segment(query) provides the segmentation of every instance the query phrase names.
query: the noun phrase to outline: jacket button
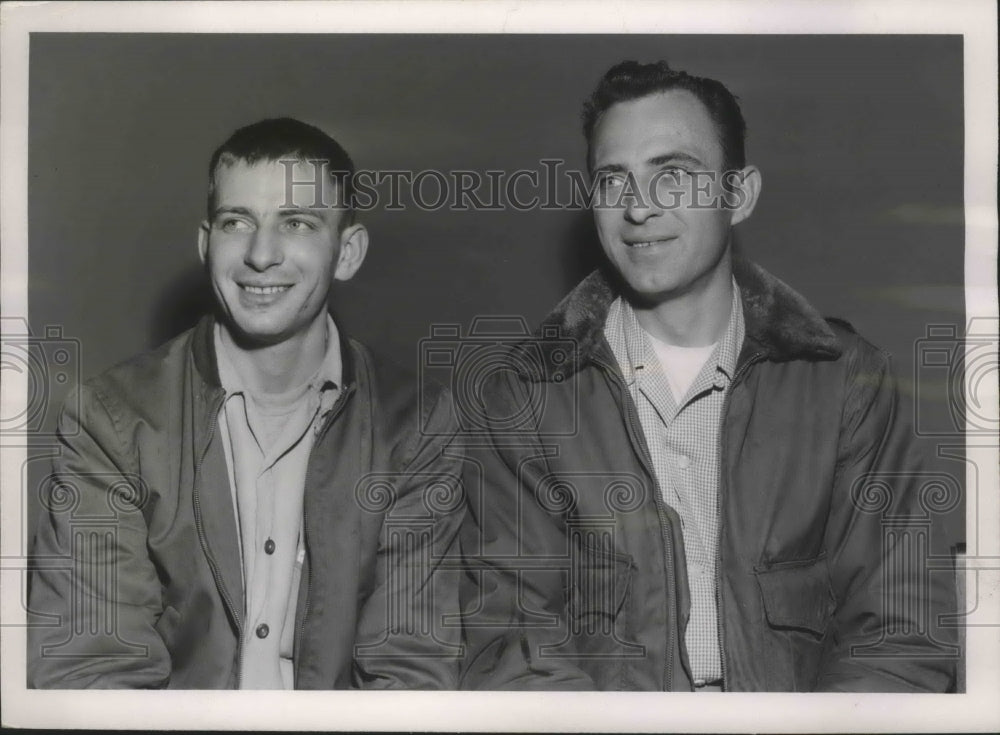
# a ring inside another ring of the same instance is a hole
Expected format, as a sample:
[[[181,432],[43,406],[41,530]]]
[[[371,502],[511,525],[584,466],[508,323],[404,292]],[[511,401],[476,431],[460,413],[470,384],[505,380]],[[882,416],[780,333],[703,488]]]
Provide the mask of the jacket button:
[[[264,546],[264,550],[266,554],[270,555],[274,553],[275,549],[275,542],[270,538],[266,540]]]
[[[261,623],[256,629],[256,634],[258,638],[263,639],[267,637],[269,633],[269,626],[265,623]]]

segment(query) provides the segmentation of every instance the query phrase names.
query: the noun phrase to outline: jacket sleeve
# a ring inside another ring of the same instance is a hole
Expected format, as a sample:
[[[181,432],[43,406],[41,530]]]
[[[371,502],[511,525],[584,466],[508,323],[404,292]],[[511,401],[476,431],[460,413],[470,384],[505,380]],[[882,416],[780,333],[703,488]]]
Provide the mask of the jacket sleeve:
[[[129,467],[111,414],[97,390],[79,387],[79,403],[72,395],[65,405],[58,426],[59,455],[53,461],[53,472],[42,484],[40,494],[42,508],[34,540],[29,605],[31,611],[45,619],[28,628],[28,685],[38,688],[147,688],[167,686],[171,672],[170,656],[155,626],[161,612],[160,582],[147,552],[147,526],[140,507],[147,494],[136,469]]]
[[[355,652],[354,685],[362,689],[456,689],[461,651],[461,624],[458,613],[458,531],[465,513],[466,502],[460,479],[463,452],[453,441],[456,433],[449,393],[442,390],[419,429],[412,432],[414,440],[402,469],[368,486],[363,503],[383,503],[387,506],[380,534],[373,587],[359,613]]]
[[[464,482],[470,499],[469,510],[462,532],[462,546],[467,570],[461,589],[467,651],[463,665],[462,688],[490,690],[596,690],[593,680],[573,661],[574,646],[568,632],[565,572],[555,564],[546,569],[545,560],[566,556],[568,542],[564,518],[539,501],[539,481],[546,454],[538,433],[530,429],[507,431],[495,428],[485,445],[470,449]],[[528,405],[529,398],[519,380],[510,375],[492,381],[484,392],[484,416],[517,416],[516,407]],[[490,419],[494,428],[501,422]]]
[[[907,409],[896,388],[888,356],[858,338],[859,350],[847,377],[848,387],[841,427],[837,476],[826,533],[829,565],[837,604],[833,632],[827,643],[817,691],[901,692],[946,691],[954,676],[953,635],[935,625],[939,614],[956,610],[953,579],[948,571],[930,571],[925,564],[929,550],[927,502],[936,502],[927,491],[935,492],[934,473],[928,473],[917,449]]]

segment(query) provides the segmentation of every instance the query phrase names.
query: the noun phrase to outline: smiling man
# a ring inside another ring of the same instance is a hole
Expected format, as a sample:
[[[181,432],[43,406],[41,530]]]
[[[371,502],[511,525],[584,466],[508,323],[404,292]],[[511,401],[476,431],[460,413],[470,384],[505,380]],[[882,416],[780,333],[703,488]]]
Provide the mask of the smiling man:
[[[481,468],[482,495],[473,500],[462,540],[476,568],[463,589],[469,647],[462,680],[467,688],[576,689],[671,691],[945,691],[952,681],[955,662],[924,622],[953,609],[947,574],[905,574],[905,544],[883,544],[883,518],[918,517],[919,467],[887,357],[841,321],[824,319],[794,290],[733,252],[732,228],[752,215],[761,190],[761,173],[744,160],[744,119],[733,95],[720,83],[654,64],[623,63],[609,70],[584,108],[584,125],[594,189],[593,213],[607,265],[584,280],[544,321],[534,342],[483,388],[483,413],[493,417],[492,445],[474,455]],[[512,431],[506,419],[541,393],[544,409]],[[872,500],[888,476],[894,485],[880,508]],[[567,359],[565,340],[573,339],[577,351]]]
[[[417,381],[346,336],[326,310],[332,285],[355,276],[365,257],[369,237],[351,209],[353,163],[340,145],[322,131],[293,119],[265,120],[236,131],[213,155],[209,169],[208,216],[199,229],[198,250],[214,290],[217,313],[157,350],[124,363],[84,385],[61,416],[61,442],[33,549],[38,566],[31,579],[30,608],[50,621],[30,629],[29,683],[45,688],[453,688],[456,682],[459,630],[442,626],[443,615],[457,610],[457,583],[435,569],[453,545],[463,512],[455,459],[446,449],[454,429],[449,394],[430,386],[418,397]],[[109,520],[103,533],[89,537],[74,525],[81,518]]]

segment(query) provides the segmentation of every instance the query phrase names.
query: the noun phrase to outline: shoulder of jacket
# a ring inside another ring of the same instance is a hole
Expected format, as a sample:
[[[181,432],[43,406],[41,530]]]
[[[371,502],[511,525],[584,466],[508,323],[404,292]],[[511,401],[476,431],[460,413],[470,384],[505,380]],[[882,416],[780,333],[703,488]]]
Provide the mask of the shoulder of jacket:
[[[450,390],[418,367],[408,368],[382,354],[374,352],[366,345],[352,338],[347,338],[352,351],[353,368],[359,391],[371,393],[372,398],[387,406],[404,407],[415,410],[420,406],[431,408],[440,401],[450,399]]]
[[[163,411],[169,402],[178,400],[178,391],[182,389],[190,360],[191,334],[190,330],[155,349],[129,358],[115,365],[104,372],[85,381],[81,386],[81,394],[85,395],[89,393],[101,400],[109,411],[131,409],[141,413]]]
[[[834,332],[843,349],[841,360],[851,364],[859,362],[868,365],[884,365],[890,361],[891,355],[868,340],[847,320],[835,317],[825,317],[826,322]]]
[[[365,345],[353,339],[349,339],[356,389],[354,400],[364,402],[357,407],[369,416],[375,427],[375,435],[389,453],[391,466],[406,467],[416,455],[430,446],[446,442],[457,432],[458,423],[448,389],[419,370],[408,369],[387,357],[373,352]]]

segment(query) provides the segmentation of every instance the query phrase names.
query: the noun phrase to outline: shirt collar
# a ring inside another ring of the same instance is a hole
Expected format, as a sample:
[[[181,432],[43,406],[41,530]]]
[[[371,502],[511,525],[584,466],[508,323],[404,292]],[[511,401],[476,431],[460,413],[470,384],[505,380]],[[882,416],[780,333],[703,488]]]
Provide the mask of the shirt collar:
[[[733,293],[730,318],[726,330],[721,338],[713,355],[717,369],[721,371],[731,380],[734,376],[739,356],[745,336],[745,321],[740,290],[734,279],[733,284]]]
[[[637,377],[637,371],[643,370],[648,365],[657,364],[658,359],[651,343],[629,303],[620,297],[615,300],[609,312],[606,331],[614,353],[618,355],[623,353],[627,359],[623,361],[619,359],[626,385],[632,386]],[[716,369],[725,375],[729,381],[733,378],[745,334],[745,324],[740,290],[734,279],[730,317],[725,330],[709,360],[714,361]]]
[[[327,332],[326,351],[318,369],[308,381],[309,389],[322,392],[328,389],[339,389],[342,378],[343,367],[339,334],[335,323],[331,316],[327,313]],[[244,382],[234,367],[232,359],[221,338],[221,331],[225,327],[219,322],[215,323],[214,345],[217,360],[220,382],[228,398],[239,393],[249,392]]]

